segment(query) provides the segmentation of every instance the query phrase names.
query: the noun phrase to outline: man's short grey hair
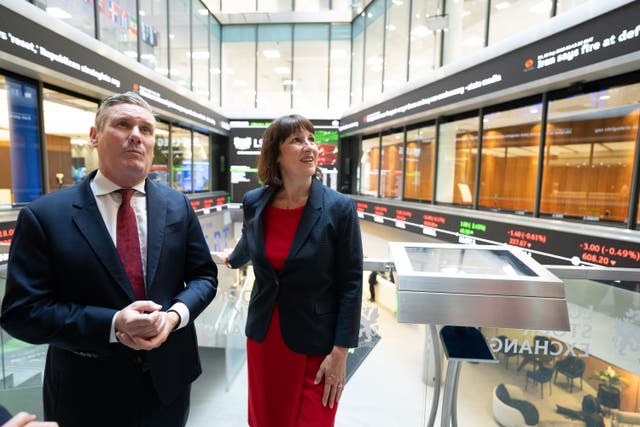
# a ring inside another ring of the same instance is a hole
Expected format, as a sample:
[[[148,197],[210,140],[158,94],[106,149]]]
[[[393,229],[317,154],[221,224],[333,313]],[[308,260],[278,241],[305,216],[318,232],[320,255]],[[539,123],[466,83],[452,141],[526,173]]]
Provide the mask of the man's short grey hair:
[[[109,111],[113,106],[121,104],[135,104],[145,109],[152,114],[154,114],[151,107],[137,92],[131,91],[123,93],[117,93],[110,96],[103,100],[99,108],[96,113],[95,122],[95,126],[99,131],[103,130],[104,123]]]

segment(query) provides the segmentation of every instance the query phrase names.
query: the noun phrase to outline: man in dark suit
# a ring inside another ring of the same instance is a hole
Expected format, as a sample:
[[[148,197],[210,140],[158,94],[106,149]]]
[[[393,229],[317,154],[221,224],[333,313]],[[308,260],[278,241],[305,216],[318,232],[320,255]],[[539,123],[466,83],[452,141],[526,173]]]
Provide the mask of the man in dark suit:
[[[35,344],[49,344],[44,379],[45,419],[57,421],[64,427],[85,426],[134,427],[184,426],[188,417],[190,386],[201,370],[193,321],[215,297],[217,283],[217,272],[197,218],[184,194],[147,180],[153,157],[155,119],[149,106],[135,91],[110,96],[100,105],[89,139],[98,153],[99,167],[77,186],[45,195],[21,210],[10,252],[1,324],[14,337]]]

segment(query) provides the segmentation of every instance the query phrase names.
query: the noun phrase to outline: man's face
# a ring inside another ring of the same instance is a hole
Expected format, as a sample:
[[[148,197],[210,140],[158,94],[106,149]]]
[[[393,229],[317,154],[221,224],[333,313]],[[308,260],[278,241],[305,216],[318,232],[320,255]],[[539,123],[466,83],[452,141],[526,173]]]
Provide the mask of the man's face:
[[[124,103],[112,106],[108,111],[101,130],[92,127],[90,133],[92,145],[97,149],[98,153],[100,171],[111,181],[123,187],[130,187],[144,180],[149,172],[152,163],[155,140],[155,118],[151,113],[142,107],[135,104]]]

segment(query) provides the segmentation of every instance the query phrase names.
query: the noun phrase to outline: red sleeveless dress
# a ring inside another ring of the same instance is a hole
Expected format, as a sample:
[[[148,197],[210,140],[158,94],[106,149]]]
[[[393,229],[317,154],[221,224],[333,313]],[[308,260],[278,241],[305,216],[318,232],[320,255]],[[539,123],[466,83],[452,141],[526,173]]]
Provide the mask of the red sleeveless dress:
[[[247,355],[249,388],[248,405],[248,419],[250,427],[333,427],[338,403],[332,408],[322,406],[322,396],[324,388],[324,380],[318,385],[314,385],[314,378],[325,356],[312,356],[294,352],[287,347],[282,338],[278,306],[276,304],[265,339],[261,343],[247,337]],[[304,207],[288,210],[269,206],[263,214],[264,238],[267,257],[277,273],[281,270],[288,254],[303,211]]]

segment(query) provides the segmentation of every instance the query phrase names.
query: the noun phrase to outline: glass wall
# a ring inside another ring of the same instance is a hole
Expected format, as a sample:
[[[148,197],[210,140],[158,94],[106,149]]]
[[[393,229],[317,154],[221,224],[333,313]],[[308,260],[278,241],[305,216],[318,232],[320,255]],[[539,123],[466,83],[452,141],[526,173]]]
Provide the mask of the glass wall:
[[[91,37],[95,37],[95,24],[94,7],[92,1],[86,1],[80,2],[73,0],[41,0],[32,3],[44,10],[51,16],[79,29]]]
[[[329,72],[329,108],[338,111],[343,111],[347,109],[349,105],[350,93],[350,67],[351,47],[351,24],[331,24],[330,27],[331,34],[329,59],[330,63]]]
[[[169,41],[170,51],[169,66],[170,64],[169,74],[170,78],[179,85],[189,89],[191,88],[191,63],[190,59],[191,51],[190,25],[191,7],[191,0],[174,0],[169,3]]]
[[[482,146],[479,197],[479,206],[485,208],[533,213],[535,201],[535,184],[537,175],[540,137],[540,125],[542,117],[541,103],[516,108],[488,113],[483,116],[483,141]]]
[[[440,203],[472,206],[475,183],[476,159],[478,149],[478,117],[472,117],[464,119],[443,123],[439,126],[438,145],[438,152],[436,201]]]
[[[205,134],[193,132],[193,192],[200,192],[211,191],[212,187],[211,177],[210,150],[210,145],[208,136]]]
[[[425,126],[415,129],[407,130],[406,166],[405,169],[404,197],[411,200],[426,201],[431,201],[433,197],[433,178],[435,171],[436,126]]]
[[[596,221],[601,220],[619,222],[627,221],[629,194],[638,130],[638,122],[640,110],[640,84],[629,85],[553,100],[549,104],[541,206],[541,213],[552,215],[556,217],[570,217]]]
[[[485,45],[485,34],[486,22],[487,0],[463,0],[455,2],[446,2],[446,8],[445,12],[448,17],[448,31],[444,39],[443,58],[443,64],[449,64],[473,54],[481,50]]]
[[[183,192],[193,192],[193,185],[191,131],[174,125],[171,128],[172,165],[172,182],[173,188]]]
[[[365,57],[364,86],[364,100],[366,101],[376,97],[382,92],[382,82],[384,59],[385,5],[384,0],[374,0],[366,11]]]
[[[404,150],[404,132],[392,132],[387,134],[383,134],[382,139],[381,165],[380,172],[380,197],[402,199],[403,170]]]
[[[33,84],[0,75],[0,205],[8,205],[12,203],[27,203],[39,197],[43,192],[43,186],[41,176],[41,155],[39,117],[37,99],[37,87]]]
[[[294,28],[293,87],[293,109],[314,107],[319,108],[326,108],[328,99],[329,47],[329,24],[296,24]]]
[[[189,54],[192,71],[192,78],[191,85],[193,93],[204,101],[208,101],[210,95],[209,62],[210,58],[209,37],[209,10],[198,0],[192,0],[191,35],[192,45],[192,49]]]
[[[104,0],[99,3],[99,40],[130,57],[136,60],[138,59],[137,38],[138,28],[136,14],[136,0],[130,0],[108,1]]]
[[[313,12],[318,11],[329,10],[331,5],[331,0],[295,0],[294,5],[295,11],[302,12]],[[333,9],[337,9],[339,5],[333,5]]]
[[[428,73],[433,71],[440,64],[438,43],[441,38],[441,33],[434,24],[432,29],[427,24],[430,20],[442,15],[441,0],[412,0],[411,29],[409,33],[410,44],[409,73],[409,79],[414,80],[418,78],[424,78]]]
[[[139,7],[140,23],[139,27],[140,37],[140,62],[161,75],[168,76],[169,71],[168,60],[168,41],[169,35],[167,27],[167,9],[165,0],[139,0]]]
[[[91,143],[89,136],[90,129],[94,124],[95,116],[98,106],[96,102],[88,101],[50,89],[44,88],[43,93],[43,108],[47,166],[48,172],[47,180],[49,191],[54,191],[66,187],[72,186],[82,181],[86,175],[98,168],[98,161],[97,152]]]
[[[292,76],[292,25],[285,24],[281,25],[258,25],[257,64],[256,76],[257,82],[257,107],[265,110],[269,109],[274,110],[287,109],[291,107],[291,96],[294,83]]]
[[[221,88],[221,27],[218,21],[213,16],[209,16],[209,33],[210,39],[209,43],[210,55],[209,73],[210,79],[210,99],[214,106],[220,107],[221,103],[221,96],[220,92]]]
[[[359,182],[358,184],[359,194],[377,197],[378,193],[379,168],[380,162],[380,143],[378,135],[366,138],[362,140],[362,148],[358,178]]]
[[[351,81],[350,104],[355,105],[359,104],[362,100],[363,88],[364,66],[363,62],[364,56],[364,39],[365,35],[364,30],[365,15],[363,11],[352,23],[352,46],[351,69]]]
[[[245,26],[222,26],[222,35],[222,107],[229,108],[255,108],[256,89],[255,84],[256,62],[256,27],[251,25]]]
[[[410,2],[402,0],[386,0],[387,8],[386,13],[385,38],[384,72],[383,91],[387,91],[400,86],[407,81],[408,48],[409,44],[407,35],[409,32],[409,24]]]
[[[556,12],[558,14],[564,13],[570,10],[588,2],[590,0],[555,0],[557,1]]]
[[[155,141],[153,162],[149,176],[152,181],[169,186],[170,184],[170,145],[170,128],[168,124],[157,121],[156,126]]]
[[[292,0],[257,0],[257,10],[261,12],[282,12],[291,11],[293,7],[292,4]]]
[[[551,11],[552,5],[551,1],[529,0],[511,0],[509,1],[492,1],[490,15],[489,44],[493,44],[522,31],[520,26],[511,24],[514,22],[525,22],[528,29],[551,18]]]

